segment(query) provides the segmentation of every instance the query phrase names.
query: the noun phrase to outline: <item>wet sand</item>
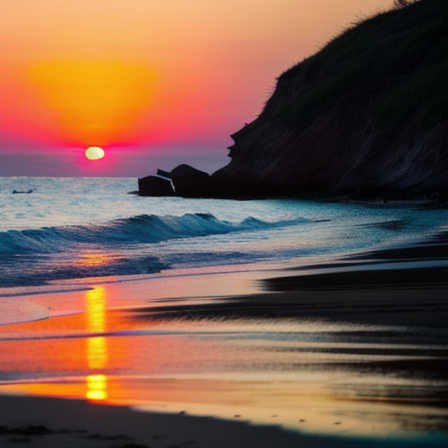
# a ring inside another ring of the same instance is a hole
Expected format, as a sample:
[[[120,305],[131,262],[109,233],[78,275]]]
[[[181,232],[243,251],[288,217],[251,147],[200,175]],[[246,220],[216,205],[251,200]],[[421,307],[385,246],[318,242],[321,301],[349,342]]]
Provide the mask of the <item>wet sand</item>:
[[[266,318],[270,319],[291,318],[306,319],[317,318],[327,321],[348,322],[362,324],[399,326],[403,327],[412,326],[439,328],[447,328],[448,316],[448,284],[446,280],[448,268],[428,268],[401,270],[392,272],[384,271],[351,272],[305,276],[285,276],[263,280],[267,288],[275,292],[255,294],[228,299],[227,303],[168,306],[152,306],[146,309],[142,308],[138,310],[142,318],[162,319],[175,318],[191,319],[206,318],[225,318],[229,319],[248,318]],[[416,283],[421,277],[425,282]],[[433,277],[436,281],[429,281]],[[405,284],[406,279],[410,280]]]
[[[314,437],[301,437],[296,433],[284,431],[274,426],[255,426],[242,422],[231,422],[210,418],[193,417],[183,414],[172,414],[137,412],[126,407],[114,406],[96,405],[77,400],[64,400],[48,398],[0,396],[0,446],[5,447],[19,446],[55,448],[67,447],[100,448],[108,447],[125,448],[168,448],[194,447],[203,448],[221,448],[268,447],[281,446],[287,448],[297,447],[298,443],[308,439],[314,442]]]
[[[241,422],[232,422],[210,418],[191,417],[186,415],[135,412],[124,407],[95,405],[79,401],[28,397],[0,397],[0,447],[60,448],[181,448],[186,447],[209,448],[272,448],[276,447],[289,448],[313,448],[356,447],[363,446],[385,448],[392,448],[397,446],[418,447],[443,447],[447,440],[442,433],[416,437],[379,439],[355,437],[307,435],[283,430],[275,426],[259,426]]]
[[[448,441],[448,386],[445,368],[448,360],[448,276],[446,235],[421,245],[348,258],[322,266],[292,268],[279,273],[271,272],[182,277],[111,285],[85,292],[31,296],[34,302],[52,307],[54,314],[49,320],[1,327],[2,383],[0,392],[42,396],[0,396],[0,446],[61,447],[150,447],[247,448],[368,446],[389,447],[402,446],[443,447]],[[262,346],[238,333],[254,325],[251,339],[264,333]],[[15,385],[6,379],[26,370],[29,363],[33,371]],[[184,353],[190,365],[174,364],[177,373],[171,375],[172,363]],[[72,302],[72,314],[61,311],[68,296]],[[152,412],[137,412],[122,404],[139,405]],[[64,374],[64,380],[50,377],[57,366]],[[145,370],[146,378],[140,378],[141,369],[153,364],[155,370]],[[239,364],[226,365],[228,356],[235,356]],[[33,334],[30,339],[14,339],[19,333]],[[252,290],[243,286],[245,280],[257,284]],[[231,368],[249,364],[241,374]],[[98,382],[97,386],[89,386],[89,375]],[[78,398],[71,401],[45,396]],[[86,310],[78,310],[85,298]],[[208,414],[223,418],[199,417]],[[228,294],[230,284],[236,293]],[[166,412],[153,412],[162,409],[167,403]],[[300,339],[288,339],[290,333]],[[71,339],[60,334],[72,334]],[[108,395],[104,390],[107,379]]]
[[[310,448],[364,447],[391,448],[399,446],[432,448],[445,447],[448,439],[445,433],[438,431],[426,435],[418,434],[402,437],[397,436],[381,437],[361,437],[341,435],[312,435],[295,431],[287,431],[275,425],[254,425],[247,422],[233,421],[203,417],[188,416],[183,413],[177,415],[160,413],[138,412],[125,407],[96,405],[81,401],[46,398],[0,396],[0,447],[62,448],[179,448],[186,447],[209,448],[295,448],[299,447]]]

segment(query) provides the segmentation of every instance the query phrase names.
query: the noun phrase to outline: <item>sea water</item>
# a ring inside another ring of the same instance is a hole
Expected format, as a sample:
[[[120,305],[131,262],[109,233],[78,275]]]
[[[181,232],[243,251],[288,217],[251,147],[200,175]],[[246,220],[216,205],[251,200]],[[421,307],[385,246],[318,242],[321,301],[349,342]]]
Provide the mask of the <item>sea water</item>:
[[[31,178],[11,177],[0,180],[0,287],[37,286],[60,280],[101,277],[148,275],[172,269],[235,266],[260,263],[279,264],[286,262],[304,263],[309,260],[322,263],[334,256],[397,245],[424,238],[444,228],[448,221],[448,210],[438,209],[428,210],[416,205],[394,205],[378,203],[337,203],[291,200],[268,200],[238,201],[230,200],[141,197],[135,194],[138,180],[130,178]]]

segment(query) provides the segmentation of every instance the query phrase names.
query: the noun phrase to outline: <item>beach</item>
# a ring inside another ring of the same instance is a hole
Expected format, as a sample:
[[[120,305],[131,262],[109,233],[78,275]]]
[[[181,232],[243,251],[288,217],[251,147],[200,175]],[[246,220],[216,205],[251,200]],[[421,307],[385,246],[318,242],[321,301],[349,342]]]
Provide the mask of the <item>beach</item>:
[[[302,439],[297,435],[274,426],[254,426],[247,423],[230,422],[211,418],[159,413],[136,412],[124,407],[95,405],[80,401],[41,398],[7,397],[2,396],[0,400],[1,405],[0,446],[20,446],[25,444],[34,448],[43,447],[129,447],[182,447],[186,446],[223,448],[230,446],[238,447],[257,446],[263,447],[274,446],[294,447]]]
[[[423,262],[442,260],[446,242],[441,240],[435,245],[422,244],[405,250],[413,255],[405,259],[397,251],[369,254],[362,260],[343,260],[326,266],[279,270],[195,274],[120,283],[105,283],[84,291],[25,296],[38,305],[52,308],[54,318],[0,327],[2,334],[2,359],[8,359],[11,371],[26,370],[27,363],[44,378],[22,379],[0,385],[0,446],[60,447],[234,447],[359,446],[444,446],[448,436],[448,385],[446,380],[448,303],[447,266],[415,267]],[[252,365],[234,374],[225,360],[228,355]],[[66,365],[63,379],[45,374],[57,357],[58,367]],[[135,349],[148,335],[148,327],[152,345],[149,354]],[[119,372],[130,360],[118,362],[119,356],[133,357],[131,370]],[[284,337],[296,330],[307,336],[301,341]],[[81,378],[78,371],[86,367],[99,373]],[[16,341],[14,335],[16,329],[34,336]],[[184,351],[187,366],[172,365],[174,358],[179,359]],[[81,302],[90,292],[92,303],[81,312]],[[150,360],[156,364],[143,375],[139,370]],[[138,297],[146,291],[151,298],[144,307]],[[72,310],[67,311],[63,294],[70,294]],[[89,338],[86,332],[101,330],[101,337]],[[260,341],[255,337],[262,327],[266,334]],[[243,341],[242,328],[254,340]],[[257,359],[260,349],[263,344],[264,359]],[[228,342],[238,340],[235,346],[228,348]],[[119,298],[127,295],[126,307]],[[268,354],[284,352],[280,358]],[[185,328],[196,327],[194,335]]]
[[[0,150],[0,448],[448,448],[448,293],[447,62],[446,58],[448,3],[440,0],[291,1],[180,2],[107,0],[88,2],[36,0],[25,2],[1,1],[0,50],[2,54]]]
[[[446,362],[448,357],[447,334],[447,210],[422,202],[335,203],[292,200],[242,201],[165,198],[144,198],[127,194],[136,182],[131,179],[6,178],[2,184],[0,232],[0,446],[135,447],[276,447],[400,446],[445,447],[448,429]],[[13,190],[34,192],[16,197]]]

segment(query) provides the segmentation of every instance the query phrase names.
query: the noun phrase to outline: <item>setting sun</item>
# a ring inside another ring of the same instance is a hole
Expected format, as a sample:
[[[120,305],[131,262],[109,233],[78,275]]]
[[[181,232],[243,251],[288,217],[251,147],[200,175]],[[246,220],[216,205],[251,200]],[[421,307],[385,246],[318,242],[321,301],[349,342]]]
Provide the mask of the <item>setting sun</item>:
[[[105,155],[105,153],[103,149],[97,146],[91,146],[86,149],[85,153],[85,157],[89,160],[93,161],[102,159]]]

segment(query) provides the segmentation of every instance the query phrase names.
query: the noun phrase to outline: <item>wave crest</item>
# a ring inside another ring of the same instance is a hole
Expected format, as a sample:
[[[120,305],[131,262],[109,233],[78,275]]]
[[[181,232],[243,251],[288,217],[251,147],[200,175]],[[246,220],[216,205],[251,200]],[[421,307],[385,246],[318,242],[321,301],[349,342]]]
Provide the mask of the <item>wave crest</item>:
[[[107,246],[149,243],[154,243],[174,238],[199,236],[208,234],[228,232],[234,230],[232,224],[217,220],[212,215],[196,214],[187,214],[180,217],[167,216],[161,217],[154,215],[140,215],[98,224],[87,224],[24,230],[12,230],[0,233],[0,242],[1,252],[8,255],[37,253],[42,254],[49,254],[62,251],[74,243],[90,243]]]
[[[287,224],[287,222],[269,223],[250,217],[238,224],[220,220],[211,214],[205,213],[184,214],[179,217],[175,216],[139,215],[98,224],[87,224],[24,230],[12,230],[0,233],[0,252],[5,255],[22,254],[49,254],[64,251],[74,243],[110,246],[155,243],[176,238],[185,238],[196,237],[240,231],[247,231]],[[297,219],[290,223],[298,224]]]

